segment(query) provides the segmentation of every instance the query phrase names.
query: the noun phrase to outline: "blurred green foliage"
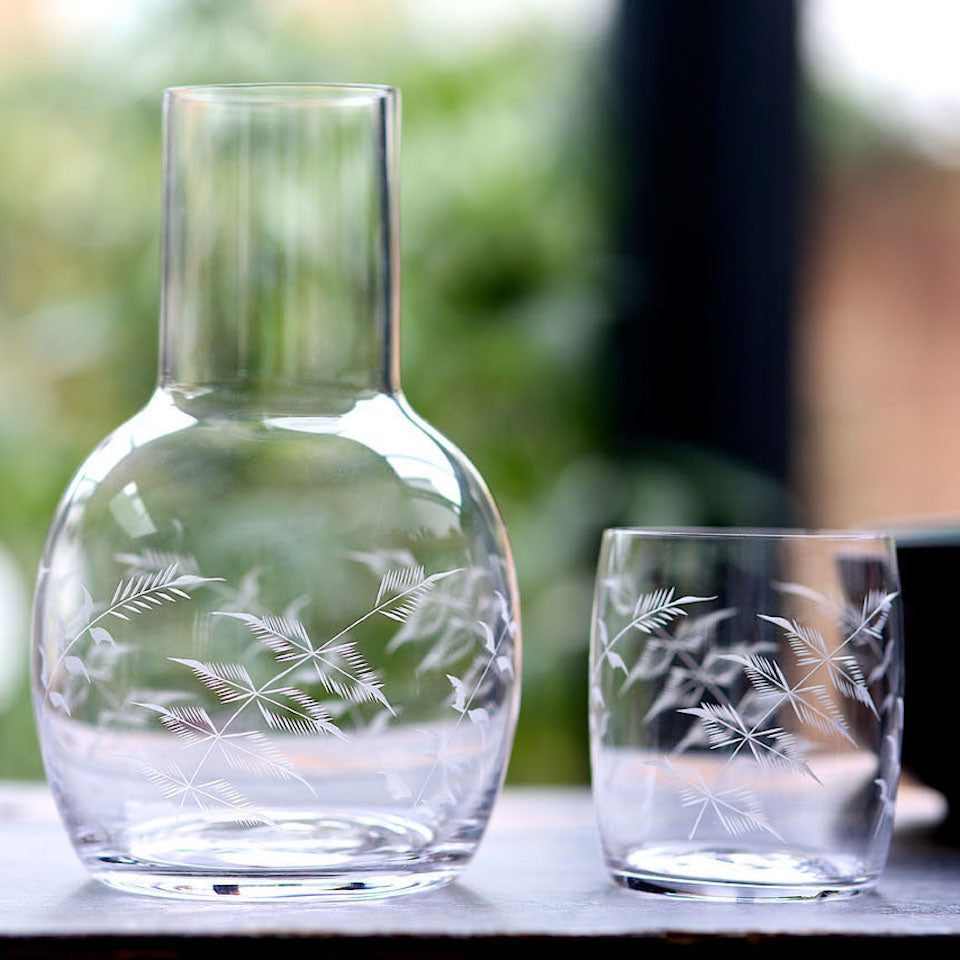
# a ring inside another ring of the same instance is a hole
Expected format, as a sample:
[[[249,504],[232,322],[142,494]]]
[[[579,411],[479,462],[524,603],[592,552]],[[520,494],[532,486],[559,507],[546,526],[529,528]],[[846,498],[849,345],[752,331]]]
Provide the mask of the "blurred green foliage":
[[[166,86],[207,82],[297,80],[388,83],[402,89],[402,367],[405,392],[416,409],[469,455],[495,494],[510,533],[519,576],[525,649],[521,718],[509,776],[513,782],[583,782],[589,776],[586,737],[586,658],[596,553],[602,528],[617,523],[762,523],[780,510],[782,490],[740,466],[691,450],[662,449],[612,454],[608,344],[617,271],[633,268],[611,262],[608,234],[617,170],[604,148],[602,90],[607,54],[600,1],[500,5],[503,24],[449,27],[468,8],[493,10],[496,5],[385,0],[145,0],[117,7],[141,12],[118,29],[58,31],[56,19],[71,6],[35,0],[53,19],[27,30],[12,14],[33,8],[28,0],[0,5],[0,543],[31,582],[55,505],[74,470],[96,443],[147,401],[155,383],[161,186],[161,93]],[[24,666],[12,701],[0,699],[0,778],[41,776]],[[26,650],[26,629],[11,640]],[[430,22],[442,10],[446,25]]]
[[[197,82],[293,79],[389,83],[402,88],[403,379],[411,403],[471,456],[495,493],[511,534],[520,578],[526,648],[523,709],[511,774],[513,781],[585,780],[585,661],[596,543],[620,476],[594,452],[598,413],[594,371],[603,334],[606,307],[597,294],[603,231],[595,102],[601,36],[559,27],[544,10],[471,43],[434,37],[404,4],[220,2],[171,0],[147,5],[134,24],[100,36],[6,38],[0,58],[0,329],[0,541],[31,580],[54,505],[77,465],[101,438],[146,401],[155,381],[161,181],[160,98],[165,86]],[[40,775],[24,671],[14,702],[0,705],[0,777]],[[14,28],[0,8],[0,32]]]

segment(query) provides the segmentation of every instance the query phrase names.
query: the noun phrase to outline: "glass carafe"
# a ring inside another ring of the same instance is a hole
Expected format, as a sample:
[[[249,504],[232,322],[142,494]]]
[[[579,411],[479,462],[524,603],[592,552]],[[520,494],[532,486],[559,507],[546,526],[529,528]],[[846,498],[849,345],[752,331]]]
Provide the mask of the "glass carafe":
[[[398,374],[397,92],[387,87],[275,84],[177,88],[164,97],[165,194],[159,383],[147,406],[109,436],[80,467],[55,515],[39,572],[34,621],[34,697],[47,776],[77,854],[95,877],[123,890],[185,896],[368,898],[426,888],[453,879],[475,852],[504,777],[518,710],[520,652],[518,599],[506,532],[482,480],[463,454],[413,413],[401,393]]]

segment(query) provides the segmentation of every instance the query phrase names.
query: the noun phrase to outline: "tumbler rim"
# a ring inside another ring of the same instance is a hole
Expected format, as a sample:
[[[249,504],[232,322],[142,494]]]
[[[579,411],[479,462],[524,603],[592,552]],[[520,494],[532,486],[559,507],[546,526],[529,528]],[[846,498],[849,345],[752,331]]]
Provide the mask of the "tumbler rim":
[[[880,530],[822,529],[800,528],[727,527],[639,526],[607,527],[603,533],[604,537],[624,537],[642,539],[706,539],[729,540],[761,539],[774,540],[827,540],[850,541],[879,541],[892,539],[892,533]]]

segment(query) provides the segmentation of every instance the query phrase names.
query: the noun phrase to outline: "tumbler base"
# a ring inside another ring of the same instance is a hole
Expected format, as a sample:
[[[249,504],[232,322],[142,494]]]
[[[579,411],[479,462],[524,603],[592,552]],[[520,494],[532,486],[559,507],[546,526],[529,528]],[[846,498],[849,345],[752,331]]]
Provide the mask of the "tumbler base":
[[[426,826],[394,815],[333,812],[314,816],[272,812],[260,822],[241,823],[212,816],[166,819],[146,824],[129,833],[125,852],[85,849],[80,854],[95,878],[119,890],[150,895],[198,899],[235,899],[262,900],[306,897],[343,901],[376,899],[421,891],[442,885],[455,878],[472,854],[475,844],[439,844]]]
[[[294,876],[282,874],[271,876],[230,875],[216,876],[205,874],[189,875],[141,870],[94,872],[96,879],[119,891],[147,895],[198,900],[220,900],[231,898],[236,900],[259,901],[306,898],[334,902],[344,902],[379,899],[435,889],[455,879],[458,871],[440,870],[418,873],[355,872],[324,876]]]
[[[763,851],[727,847],[657,846],[631,850],[623,861],[609,863],[614,880],[631,889],[680,898],[731,901],[798,901],[848,897],[870,889],[876,884],[876,878],[862,875],[851,862],[810,853],[779,850]]]

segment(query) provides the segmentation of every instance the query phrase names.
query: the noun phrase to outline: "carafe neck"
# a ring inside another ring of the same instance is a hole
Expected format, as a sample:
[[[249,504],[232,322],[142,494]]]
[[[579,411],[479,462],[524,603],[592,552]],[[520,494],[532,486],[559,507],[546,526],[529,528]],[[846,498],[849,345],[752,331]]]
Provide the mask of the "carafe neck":
[[[399,390],[396,136],[398,112],[397,91],[384,87],[298,84],[236,84],[167,90],[164,105],[164,225],[159,386],[169,390],[248,397],[279,395],[304,396]]]

